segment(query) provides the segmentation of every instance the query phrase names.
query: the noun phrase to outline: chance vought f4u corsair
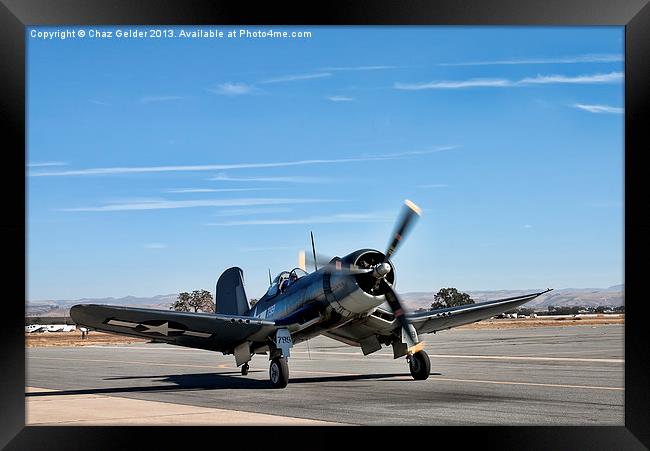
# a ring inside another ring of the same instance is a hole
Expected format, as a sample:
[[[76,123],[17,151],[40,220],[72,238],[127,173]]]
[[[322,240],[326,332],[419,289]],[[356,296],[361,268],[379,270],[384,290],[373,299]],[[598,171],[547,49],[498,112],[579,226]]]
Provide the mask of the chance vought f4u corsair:
[[[412,377],[417,380],[427,379],[430,373],[430,361],[420,340],[421,335],[479,321],[518,307],[550,290],[497,300],[408,314],[394,288],[395,268],[390,259],[420,214],[420,209],[408,199],[387,250],[361,249],[344,256],[325,260],[316,256],[312,234],[313,273],[305,272],[305,255],[303,251],[299,268],[282,272],[272,281],[266,294],[251,308],[244,289],[243,272],[239,267],[228,268],[219,278],[216,286],[215,313],[195,313],[87,304],[74,305],[69,314],[78,325],[101,331],[154,339],[159,342],[232,354],[243,376],[248,373],[250,360],[254,354],[268,354],[270,362],[270,381],[274,388],[286,388],[289,379],[288,360],[292,346],[321,334],[349,345],[361,347],[364,356],[378,351],[383,345],[392,346],[394,358],[406,357]]]

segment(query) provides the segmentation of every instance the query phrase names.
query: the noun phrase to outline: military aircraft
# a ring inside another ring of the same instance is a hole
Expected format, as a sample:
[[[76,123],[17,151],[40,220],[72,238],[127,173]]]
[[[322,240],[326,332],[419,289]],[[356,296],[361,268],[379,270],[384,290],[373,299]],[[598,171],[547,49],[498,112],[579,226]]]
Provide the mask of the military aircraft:
[[[289,379],[288,360],[292,346],[321,334],[349,345],[360,347],[364,355],[376,352],[384,345],[392,347],[394,358],[406,357],[412,377],[416,380],[426,380],[430,373],[430,361],[418,336],[482,320],[519,306],[551,290],[496,300],[408,314],[393,287],[395,280],[395,266],[390,260],[422,211],[412,202],[407,200],[387,250],[359,249],[345,256],[325,260],[317,255],[311,234],[314,272],[306,273],[304,251],[298,268],[280,273],[272,280],[266,293],[252,308],[244,290],[243,271],[237,267],[228,268],[217,281],[215,297],[215,313],[196,313],[88,304],[73,305],[69,314],[76,323],[92,329],[131,336],[151,338],[158,342],[222,352],[233,355],[242,375],[247,375],[253,354],[267,354],[270,361],[269,375],[272,388],[285,388]]]

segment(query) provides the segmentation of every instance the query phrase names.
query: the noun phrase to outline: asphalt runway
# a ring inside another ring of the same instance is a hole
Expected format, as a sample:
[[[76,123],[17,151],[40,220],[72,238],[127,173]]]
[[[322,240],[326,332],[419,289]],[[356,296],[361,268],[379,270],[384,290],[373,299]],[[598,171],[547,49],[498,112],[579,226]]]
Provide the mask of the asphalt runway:
[[[119,402],[142,402],[141,411],[162,414],[181,408],[202,409],[196,418],[212,418],[212,424],[219,424],[218,416],[209,412],[220,412],[232,422],[249,419],[246,423],[302,424],[302,420],[363,425],[624,425],[624,329],[622,325],[603,325],[493,330],[450,330],[424,336],[425,348],[431,359],[431,375],[427,381],[413,381],[404,358],[393,360],[391,347],[365,357],[359,349],[322,337],[298,345],[291,350],[289,387],[281,390],[270,389],[267,356],[254,356],[249,376],[241,376],[232,356],[162,344],[140,343],[131,345],[27,348],[27,386],[36,388],[26,395],[29,424],[120,424],[119,412],[112,418],[110,409],[120,410]],[[78,409],[72,416],[58,415],[55,410],[72,410],[76,404],[65,404],[65,399],[102,399],[102,408]],[[148,424],[177,424],[182,415],[170,415],[163,420],[152,419]],[[104,422],[93,417],[91,410],[102,410]],[[189,413],[185,425],[194,418]]]

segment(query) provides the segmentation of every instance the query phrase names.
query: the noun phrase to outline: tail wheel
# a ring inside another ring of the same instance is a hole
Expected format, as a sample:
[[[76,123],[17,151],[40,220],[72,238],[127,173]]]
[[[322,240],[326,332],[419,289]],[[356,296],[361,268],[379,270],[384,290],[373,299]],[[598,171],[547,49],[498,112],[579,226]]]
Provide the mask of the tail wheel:
[[[416,380],[425,380],[429,377],[430,371],[430,360],[426,352],[422,351],[418,351],[410,356],[409,361],[409,367],[412,377]]]
[[[273,388],[284,388],[287,386],[289,378],[289,371],[287,362],[286,358],[282,357],[275,357],[271,362],[269,372],[270,380]]]

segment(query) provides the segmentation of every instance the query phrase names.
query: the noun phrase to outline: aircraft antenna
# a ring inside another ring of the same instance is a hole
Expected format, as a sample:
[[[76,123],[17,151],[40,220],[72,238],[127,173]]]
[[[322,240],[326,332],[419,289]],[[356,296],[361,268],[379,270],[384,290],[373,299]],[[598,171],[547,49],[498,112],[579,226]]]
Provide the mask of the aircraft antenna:
[[[313,254],[315,271],[319,270],[318,269],[316,255],[314,240],[313,232],[310,231],[312,248]]]
[[[272,284],[272,280],[270,268],[268,270],[269,282],[270,287]]]

